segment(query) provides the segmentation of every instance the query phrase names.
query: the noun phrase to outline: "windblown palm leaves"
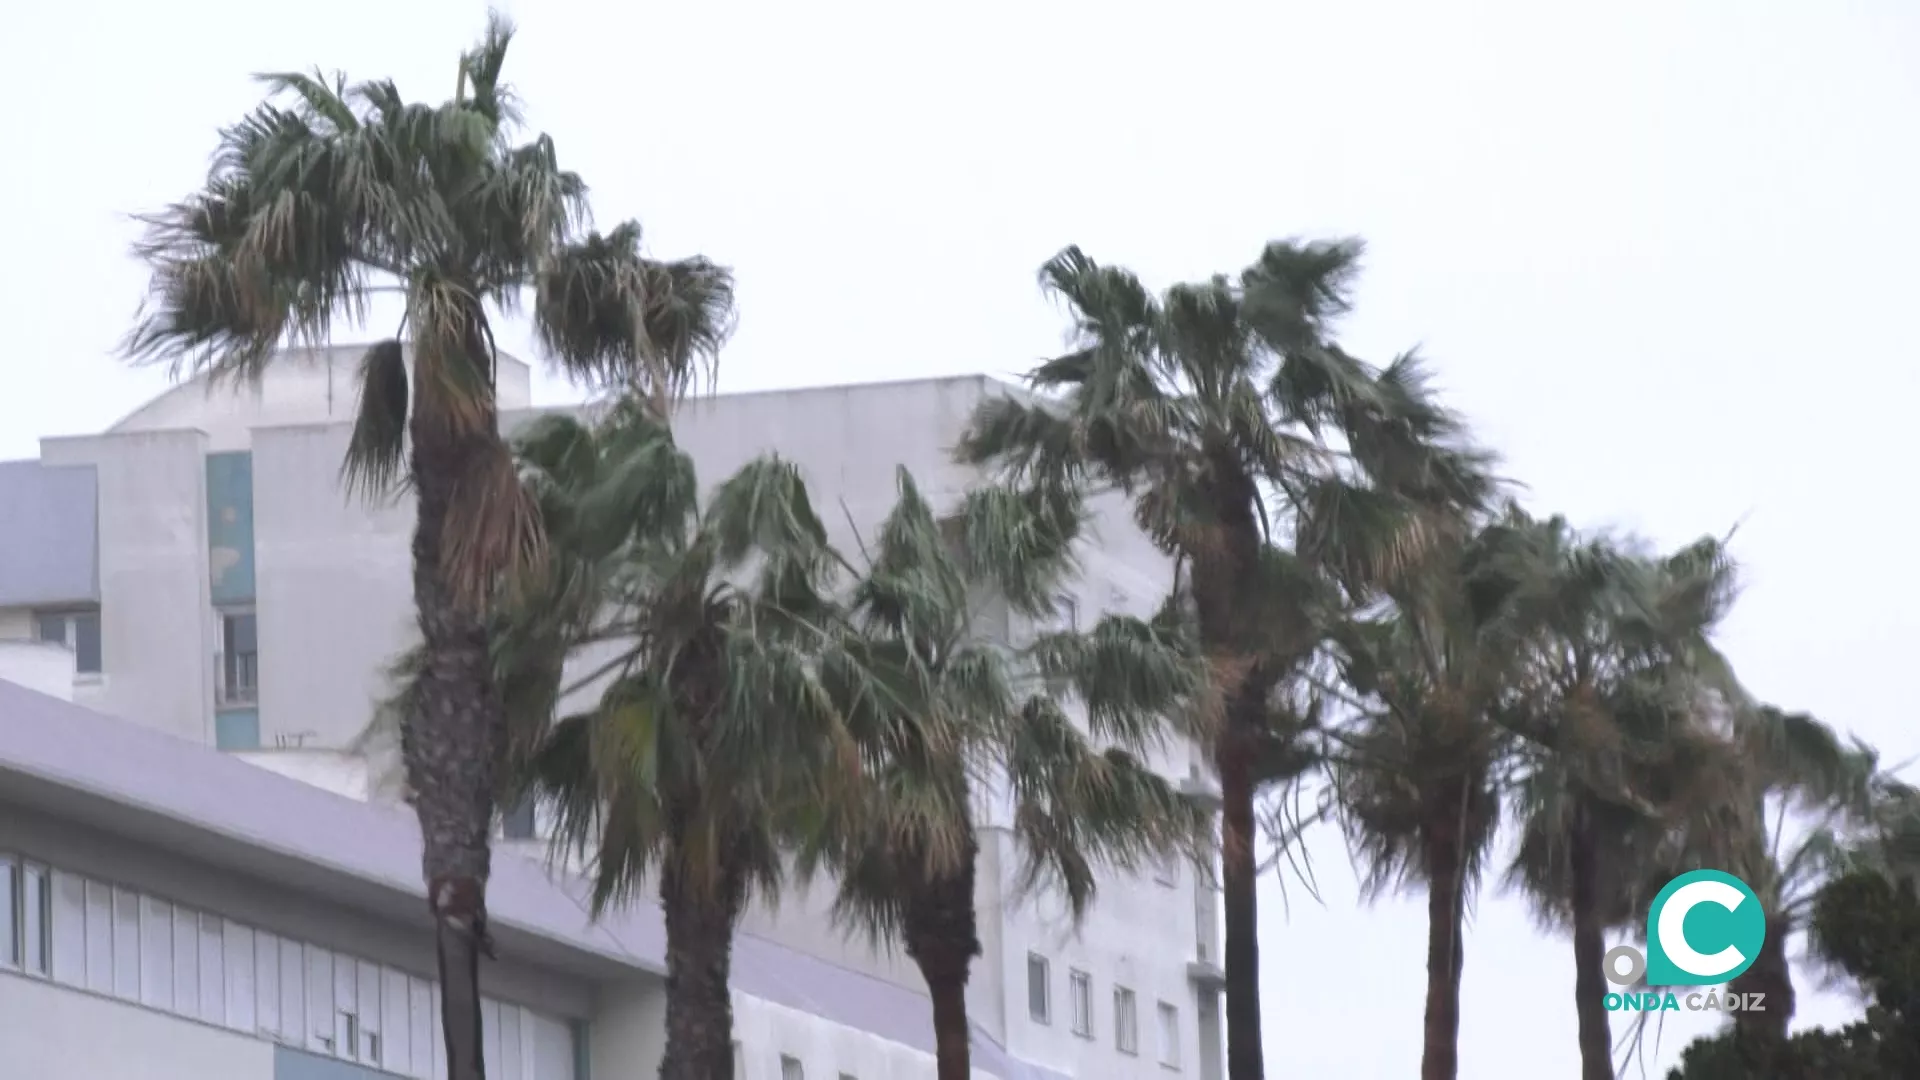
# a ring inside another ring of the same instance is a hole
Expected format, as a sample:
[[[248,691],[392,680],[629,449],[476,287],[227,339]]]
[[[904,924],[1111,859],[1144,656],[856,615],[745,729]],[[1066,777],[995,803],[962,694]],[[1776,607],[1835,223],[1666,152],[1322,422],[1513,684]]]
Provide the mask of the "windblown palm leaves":
[[[1393,578],[1384,589],[1392,604],[1384,616],[1354,619],[1333,631],[1343,679],[1357,696],[1355,716],[1328,734],[1331,793],[1369,894],[1418,883],[1429,898],[1428,983],[1422,1075],[1427,1080],[1451,1080],[1458,1072],[1458,1036],[1466,906],[1478,885],[1498,824],[1504,771],[1514,751],[1514,736],[1501,720],[1523,667],[1528,628],[1509,601],[1519,584],[1509,566],[1513,536],[1498,522],[1469,537],[1456,534],[1413,573]]]
[[[415,596],[424,648],[405,702],[400,744],[425,843],[423,870],[438,923],[450,1076],[462,1080],[481,1077],[477,968],[486,945],[485,902],[495,765],[505,733],[500,690],[490,669],[485,609],[502,582],[537,570],[547,551],[540,519],[497,432],[493,313],[516,309],[526,288],[535,287],[534,320],[555,361],[575,376],[672,395],[694,380],[724,334],[732,294],[725,273],[701,260],[656,265],[639,257],[637,226],[580,239],[587,213],[583,180],[560,167],[550,138],[521,139],[515,95],[501,76],[513,30],[496,16],[478,45],[458,58],[456,95],[439,105],[410,102],[391,81],[286,73],[263,75],[268,100],[222,132],[203,190],[149,217],[140,252],[153,270],[149,300],[126,345],[132,357],[215,378],[258,379],[278,348],[295,343],[326,345],[340,320],[359,328],[384,294],[401,301],[393,337],[369,347],[362,362],[357,420],[342,473],[349,486],[382,496],[405,483],[417,497]]]
[[[502,612],[500,667],[508,683],[531,687],[513,720],[525,776],[555,809],[557,841],[590,863],[595,910],[624,901],[649,884],[657,890],[668,930],[667,1042],[663,1078],[732,1075],[729,951],[736,921],[752,895],[777,892],[792,829],[828,827],[819,816],[851,801],[839,792],[861,775],[864,738],[836,702],[822,657],[841,634],[828,592],[840,567],[794,467],[773,457],[756,460],[717,487],[701,508],[692,467],[646,399],[624,401],[596,431],[560,415],[538,420],[518,442],[530,489],[538,493],[555,553],[543,582]],[[554,705],[565,700],[561,665],[571,654],[588,664],[585,707],[550,722]]]
[[[1129,495],[1140,527],[1184,567],[1182,582],[1203,647],[1223,682],[1224,718],[1214,745],[1222,785],[1229,1075],[1235,1080],[1260,1080],[1265,1071],[1260,1042],[1254,801],[1258,761],[1287,762],[1294,733],[1272,706],[1322,643],[1326,601],[1359,593],[1424,557],[1442,522],[1489,496],[1486,458],[1469,446],[1459,420],[1430,400],[1418,360],[1409,354],[1380,371],[1348,355],[1331,339],[1335,322],[1348,310],[1360,252],[1358,243],[1271,243],[1239,277],[1176,285],[1157,297],[1126,270],[1101,265],[1072,247],[1041,269],[1042,287],[1065,301],[1074,325],[1070,351],[1031,370],[1027,381],[1041,399],[993,401],[981,409],[960,452],[965,460],[993,464],[1015,484],[1117,487]]]
[[[1206,706],[1205,667],[1185,637],[1163,626],[1111,615],[1086,633],[1070,630],[1040,635],[1027,650],[1011,651],[1004,638],[1011,620],[1046,619],[1070,561],[1081,518],[1078,500],[1059,488],[1019,491],[992,487],[969,493],[954,516],[942,522],[903,470],[898,503],[882,526],[852,595],[845,664],[830,653],[825,671],[862,731],[880,733],[857,811],[804,846],[803,869],[828,868],[839,876],[838,913],[877,939],[900,941],[924,974],[932,1000],[939,1074],[944,1080],[971,1076],[965,991],[972,959],[980,953],[974,904],[975,865],[981,842],[975,815],[1005,796],[1027,886],[1059,888],[1077,915],[1090,903],[1101,871],[1135,868],[1150,856],[1198,852],[1207,833],[1207,816],[1142,761],[1167,724]],[[1085,711],[1085,731],[1067,713],[1075,702]]]
[[[1718,850],[1693,848],[1718,866],[1755,826],[1741,773],[1734,720],[1745,698],[1708,638],[1734,593],[1734,568],[1717,542],[1703,540],[1668,557],[1649,555],[1608,540],[1580,538],[1557,519],[1535,523],[1516,513],[1509,522],[1523,541],[1522,583],[1510,602],[1533,627],[1522,688],[1507,716],[1523,736],[1521,768],[1511,793],[1522,832],[1510,878],[1535,899],[1544,918],[1572,926],[1583,1078],[1612,1080],[1612,1038],[1603,1004],[1605,932],[1645,912],[1655,868],[1675,866],[1674,848],[1687,838],[1712,839]]]

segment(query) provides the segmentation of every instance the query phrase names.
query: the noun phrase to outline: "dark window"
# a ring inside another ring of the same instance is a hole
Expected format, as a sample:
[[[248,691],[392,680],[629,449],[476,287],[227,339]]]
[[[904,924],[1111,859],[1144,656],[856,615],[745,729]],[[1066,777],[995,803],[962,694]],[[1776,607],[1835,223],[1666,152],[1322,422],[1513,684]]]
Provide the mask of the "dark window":
[[[235,612],[222,614],[222,647],[220,696],[222,704],[250,704],[257,700],[258,686],[258,652],[256,616],[250,612]]]
[[[535,799],[531,796],[526,796],[518,803],[506,809],[503,815],[503,835],[508,839],[522,840],[533,839],[535,835]]]
[[[76,672],[84,674],[99,674],[102,670],[101,621],[98,611],[79,611],[75,612],[42,612],[37,617],[37,636],[40,641],[63,645],[74,652]]]

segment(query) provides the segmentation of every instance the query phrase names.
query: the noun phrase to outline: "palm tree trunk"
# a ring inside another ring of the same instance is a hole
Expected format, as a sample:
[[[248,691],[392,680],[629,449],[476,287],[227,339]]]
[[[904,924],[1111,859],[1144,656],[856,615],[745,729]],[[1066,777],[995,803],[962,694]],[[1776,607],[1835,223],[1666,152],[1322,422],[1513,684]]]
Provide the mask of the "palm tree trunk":
[[[1216,765],[1221,781],[1222,809],[1221,883],[1224,920],[1224,954],[1228,1072],[1229,1080],[1264,1080],[1259,973],[1256,830],[1251,754],[1231,730],[1219,740]],[[1255,730],[1238,716],[1229,716],[1228,723],[1243,732]]]
[[[1762,993],[1762,1012],[1740,1011],[1732,1015],[1737,1040],[1756,1044],[1783,1042],[1787,1040],[1796,1004],[1790,965],[1786,952],[1786,940],[1791,928],[1785,919],[1769,920],[1764,942],[1754,964],[1728,986],[1730,992],[1740,994]]]
[[[903,931],[906,951],[920,969],[932,1001],[938,1080],[970,1080],[972,1074],[970,1058],[970,1025],[965,997],[972,959],[981,954],[974,897],[977,844],[970,837],[960,872],[930,883],[907,898]]]
[[[493,813],[495,749],[504,730],[504,716],[493,677],[487,632],[480,616],[457,603],[442,560],[445,523],[456,486],[478,456],[480,436],[459,437],[440,425],[423,425],[415,413],[412,473],[419,503],[412,548],[415,601],[424,650],[424,669],[418,681],[416,705],[403,726],[402,746],[412,798],[423,839],[423,872],[435,921],[448,1080],[484,1080],[479,979],[480,959],[488,950],[485,896],[490,869],[490,829]]]
[[[1570,839],[1570,897],[1576,972],[1576,1001],[1579,1045],[1582,1059],[1581,1080],[1616,1080],[1611,1058],[1611,1031],[1605,1004],[1605,932],[1599,917],[1597,855],[1586,814],[1578,811]]]
[[[737,874],[722,873],[718,896],[690,887],[671,857],[661,873],[660,894],[666,929],[666,1044],[658,1075],[661,1080],[734,1080],[732,1011],[729,985],[732,935],[746,892]]]
[[[1461,809],[1457,799],[1448,798],[1429,810],[1430,817],[1423,827],[1424,867],[1428,888],[1427,994],[1424,1021],[1424,1043],[1421,1071],[1422,1080],[1455,1080],[1458,1073],[1458,1040],[1464,952],[1462,942],[1464,882],[1460,829]]]

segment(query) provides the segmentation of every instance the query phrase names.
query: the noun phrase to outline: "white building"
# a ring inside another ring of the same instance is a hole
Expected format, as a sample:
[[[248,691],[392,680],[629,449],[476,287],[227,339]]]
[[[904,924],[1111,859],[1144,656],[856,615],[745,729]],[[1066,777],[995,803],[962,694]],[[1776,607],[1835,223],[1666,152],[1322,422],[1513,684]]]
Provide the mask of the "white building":
[[[356,1054],[400,1075],[431,1076],[432,1059],[416,1055],[417,995],[432,993],[412,815],[382,800],[383,773],[354,752],[392,657],[411,641],[410,503],[374,508],[344,498],[337,479],[353,411],[355,349],[284,356],[256,390],[183,383],[100,435],[43,439],[40,460],[0,463],[0,677],[26,689],[0,685],[0,880],[26,915],[0,925],[0,1016],[35,1016],[26,1045],[0,1039],[0,1076],[346,1077]],[[1017,859],[999,807],[982,808],[981,957],[969,985],[978,1075],[999,1078],[1221,1076],[1216,895],[1191,866],[1108,882],[1077,930],[1057,899],[1013,894]],[[541,845],[507,840],[489,900],[504,958],[490,967],[501,1076],[579,1080],[651,1075],[659,1052],[659,914],[649,903],[589,926],[572,880],[538,863]],[[746,1078],[931,1076],[929,1012],[919,974],[905,957],[846,939],[827,917],[829,894],[821,887],[745,916],[735,962],[737,1031]],[[1009,389],[977,377],[715,397],[686,404],[675,430],[708,485],[772,449],[802,468],[840,543],[875,524],[893,504],[895,467],[905,464],[931,499],[952,498],[978,479],[948,452],[978,401]],[[232,993],[217,1007],[203,978],[191,1009],[180,960],[196,947],[205,972],[223,955],[232,991],[243,941],[271,941],[305,966],[312,1004],[332,963],[336,1008],[303,1027],[266,1024],[264,996],[248,1011]],[[1071,601],[1082,620],[1106,611],[1149,612],[1165,593],[1168,568],[1117,503],[1101,507]],[[161,952],[123,957],[118,932],[155,951],[164,919],[173,918],[171,997],[146,984]],[[503,427],[530,417],[526,365],[502,358]],[[1154,765],[1197,785],[1207,766],[1189,747],[1169,746]],[[77,1034],[107,1019],[129,1035],[106,1042]],[[337,1006],[381,993],[383,1016]],[[140,1064],[107,1067],[88,1055],[133,1053]],[[357,965],[353,999],[337,957]]]

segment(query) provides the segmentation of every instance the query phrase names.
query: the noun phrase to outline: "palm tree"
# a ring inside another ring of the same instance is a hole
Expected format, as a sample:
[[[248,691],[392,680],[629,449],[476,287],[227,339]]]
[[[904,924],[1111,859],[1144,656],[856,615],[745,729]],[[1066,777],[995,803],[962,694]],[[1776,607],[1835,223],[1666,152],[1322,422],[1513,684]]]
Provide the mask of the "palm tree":
[[[1787,953],[1788,941],[1805,930],[1820,889],[1844,860],[1849,837],[1873,815],[1877,773],[1876,755],[1867,747],[1848,743],[1812,716],[1761,706],[1742,714],[1736,737],[1754,817],[1762,827],[1748,832],[1729,867],[1753,888],[1767,916],[1767,931],[1759,956],[1729,987],[1734,993],[1766,993],[1765,1012],[1737,1012],[1733,1017],[1737,1039],[1785,1042],[1796,1007],[1796,995]],[[1788,843],[1789,818],[1801,828],[1797,839]]]
[[[1501,718],[1514,693],[1528,628],[1507,602],[1517,583],[1501,564],[1515,537],[1510,526],[1496,522],[1435,550],[1431,558],[1384,588],[1392,606],[1383,617],[1353,620],[1334,635],[1342,673],[1358,697],[1354,722],[1330,733],[1328,760],[1336,802],[1353,852],[1365,870],[1364,889],[1370,895],[1418,882],[1428,896],[1427,988],[1422,1061],[1422,1080],[1450,1080],[1458,1074],[1458,1039],[1465,908],[1479,882],[1499,819],[1502,771],[1514,740]]]
[[[693,467],[647,401],[623,401],[597,430],[557,414],[537,421],[519,440],[529,488],[546,512],[553,554],[538,585],[503,610],[499,670],[525,688],[510,724],[524,753],[524,781],[555,806],[555,843],[590,865],[595,914],[655,883],[667,931],[667,1008],[662,1080],[710,1080],[733,1076],[729,982],[732,936],[740,914],[753,896],[777,893],[795,832],[840,827],[833,808],[855,801],[838,793],[859,776],[864,733],[852,729],[829,689],[853,685],[858,675],[839,665],[830,683],[822,656],[844,625],[827,592],[843,563],[829,545],[797,470],[774,457],[758,458],[720,485],[700,508]],[[585,709],[554,721],[563,659],[597,646],[609,657],[582,681],[598,690]]]
[[[1409,354],[1379,372],[1347,354],[1331,341],[1333,323],[1348,310],[1361,245],[1275,242],[1240,276],[1174,286],[1157,298],[1130,272],[1098,263],[1070,247],[1041,268],[1042,286],[1067,302],[1075,325],[1071,352],[1035,367],[1026,380],[1041,398],[992,400],[981,408],[959,452],[964,461],[993,464],[1014,483],[1116,487],[1131,499],[1139,525],[1175,560],[1203,649],[1222,682],[1223,715],[1211,745],[1222,792],[1222,855],[1229,1073],[1233,1080],[1260,1080],[1265,1074],[1260,1029],[1255,802],[1261,762],[1274,760],[1295,735],[1271,703],[1319,644],[1322,589],[1312,567],[1331,563],[1348,576],[1383,572],[1417,555],[1427,537],[1411,509],[1420,502],[1472,506],[1486,498],[1485,459],[1463,445],[1457,418],[1431,402],[1418,360]],[[1275,537],[1297,536],[1298,550],[1282,550]],[[1329,431],[1342,436],[1343,448],[1322,440]]]
[[[401,742],[410,794],[423,834],[423,872],[436,927],[450,1077],[482,1077],[478,964],[488,945],[485,899],[496,768],[505,735],[503,704],[490,664],[486,609],[500,583],[540,564],[544,550],[541,520],[498,433],[492,312],[511,311],[535,287],[534,322],[556,361],[572,375],[677,394],[699,375],[725,329],[732,294],[728,275],[702,260],[660,265],[639,259],[637,226],[573,243],[586,215],[585,184],[558,166],[553,143],[543,135],[520,143],[514,94],[501,77],[512,28],[496,15],[478,45],[460,57],[455,97],[437,105],[408,102],[390,81],[284,73],[261,76],[271,96],[242,120],[224,129],[205,188],[150,217],[140,252],[152,269],[151,296],[126,344],[129,356],[220,379],[258,379],[277,347],[291,340],[325,343],[337,319],[359,322],[379,295],[395,294],[403,305],[396,337],[369,346],[361,365],[358,413],[343,473],[349,487],[379,498],[404,485],[415,495],[414,598],[424,651],[406,703]]]
[[[942,523],[904,470],[899,471],[899,501],[883,524],[852,600],[855,635],[842,645],[852,663],[830,663],[829,673],[861,672],[859,684],[835,686],[863,731],[884,733],[859,813],[804,847],[802,869],[832,868],[840,879],[836,913],[877,940],[902,942],[930,990],[940,1080],[965,1080],[972,1075],[966,991],[972,960],[980,954],[974,889],[979,840],[974,801],[983,786],[1011,796],[1013,834],[1025,855],[1024,887],[1059,886],[1076,918],[1086,910],[1102,868],[1135,869],[1147,856],[1200,851],[1211,818],[1137,757],[1160,739],[1162,719],[1198,708],[1206,690],[1204,666],[1176,630],[1112,615],[1084,634],[1074,630],[1043,634],[1020,656],[980,631],[984,622],[1047,616],[1081,526],[1078,500],[1059,490],[982,489],[967,494],[955,516]],[[1088,730],[1083,734],[1063,708],[1069,697],[1085,706]],[[870,671],[892,692],[884,697],[867,691]]]
[[[1718,541],[1702,540],[1668,557],[1645,556],[1607,539],[1581,539],[1558,517],[1532,528],[1531,571],[1512,601],[1533,628],[1521,693],[1503,714],[1523,735],[1521,776],[1511,789],[1522,837],[1508,880],[1525,889],[1546,921],[1572,927],[1582,1069],[1584,1080],[1613,1080],[1612,1038],[1605,1006],[1605,931],[1637,920],[1651,900],[1649,867],[1672,867],[1674,846],[1717,837],[1717,863],[1752,830],[1740,755],[1726,716],[1742,699],[1708,637],[1731,602],[1734,569]]]

